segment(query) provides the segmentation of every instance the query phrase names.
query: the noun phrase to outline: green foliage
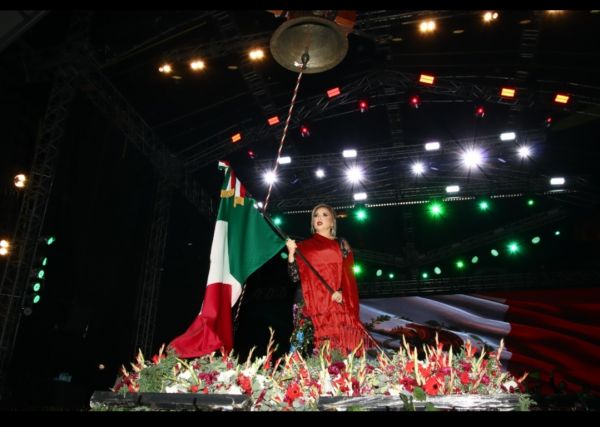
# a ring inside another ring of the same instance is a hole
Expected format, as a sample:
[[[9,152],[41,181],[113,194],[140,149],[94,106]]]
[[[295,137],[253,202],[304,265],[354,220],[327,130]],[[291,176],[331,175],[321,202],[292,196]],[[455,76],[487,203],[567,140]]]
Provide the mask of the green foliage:
[[[165,383],[172,374],[173,368],[177,362],[177,358],[174,353],[170,352],[165,359],[161,360],[161,362],[150,366],[140,371],[139,386],[139,392],[163,392]]]

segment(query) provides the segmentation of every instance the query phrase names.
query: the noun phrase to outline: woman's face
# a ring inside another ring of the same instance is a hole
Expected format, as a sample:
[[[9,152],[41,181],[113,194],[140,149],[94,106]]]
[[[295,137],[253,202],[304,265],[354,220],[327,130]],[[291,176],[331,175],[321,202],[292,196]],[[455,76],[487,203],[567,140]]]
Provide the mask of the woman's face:
[[[318,234],[324,234],[328,235],[333,225],[333,219],[331,213],[327,208],[321,207],[316,210],[313,216],[313,227]]]

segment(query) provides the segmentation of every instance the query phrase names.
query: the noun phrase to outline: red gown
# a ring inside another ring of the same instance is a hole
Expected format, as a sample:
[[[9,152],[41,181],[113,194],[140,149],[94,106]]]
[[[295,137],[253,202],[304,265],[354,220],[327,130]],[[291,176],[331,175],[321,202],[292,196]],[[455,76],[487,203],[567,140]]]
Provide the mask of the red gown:
[[[337,349],[346,354],[356,348],[362,341],[367,348],[373,345],[372,339],[363,328],[359,316],[359,309],[358,290],[353,270],[354,260],[351,250],[344,259],[338,240],[330,239],[315,233],[312,237],[297,244],[301,252],[308,261],[320,274],[334,291],[341,290],[343,299],[342,304],[333,301],[330,292],[322,282],[300,257],[296,256],[305,306],[304,313],[311,318],[314,328],[314,345],[317,349],[328,339],[332,349]],[[362,347],[357,354],[362,354],[365,347]]]

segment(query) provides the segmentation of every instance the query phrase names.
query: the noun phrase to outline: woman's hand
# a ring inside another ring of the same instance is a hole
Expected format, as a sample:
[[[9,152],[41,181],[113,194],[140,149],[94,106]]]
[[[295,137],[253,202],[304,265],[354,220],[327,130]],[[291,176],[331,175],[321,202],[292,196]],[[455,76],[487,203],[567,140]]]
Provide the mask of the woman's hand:
[[[295,240],[288,238],[286,242],[286,244],[288,251],[288,262],[290,262],[290,263],[294,261],[294,257],[297,246]]]
[[[340,304],[342,303],[342,293],[341,291],[337,291],[333,293],[331,298],[333,299],[331,300]]]

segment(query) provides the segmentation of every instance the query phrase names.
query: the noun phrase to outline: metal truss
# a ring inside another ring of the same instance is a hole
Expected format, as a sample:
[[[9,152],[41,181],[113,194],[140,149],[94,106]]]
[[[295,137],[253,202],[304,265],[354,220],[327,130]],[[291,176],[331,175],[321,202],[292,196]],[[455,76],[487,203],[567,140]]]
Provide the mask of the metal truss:
[[[59,142],[64,133],[64,126],[69,116],[68,108],[74,97],[77,71],[71,67],[56,69],[54,82],[51,89],[46,111],[35,148],[33,162],[29,177],[27,190],[24,194],[13,237],[14,251],[9,257],[0,285],[0,383],[4,384],[7,372],[12,356],[22,314],[22,309],[33,264],[35,259],[58,162]]]
[[[165,177],[159,177],[156,189],[155,199],[150,228],[146,241],[144,260],[138,286],[135,318],[137,323],[133,345],[133,354],[140,350],[145,354],[150,354],[154,349],[154,337],[162,268],[167,240],[168,229],[171,206],[171,196],[168,183]]]
[[[479,276],[467,276],[447,278],[420,280],[384,281],[358,282],[359,294],[360,299],[397,297],[408,296],[423,296],[441,294],[473,293],[493,291],[511,291],[529,289],[574,288],[581,287],[596,287],[600,277],[600,270],[575,270],[573,271],[545,271],[517,274],[506,274]]]
[[[78,58],[81,69],[83,83],[81,88],[83,92],[125,135],[127,141],[133,144],[151,163],[159,175],[164,176],[168,183],[180,191],[187,201],[191,203],[201,214],[208,218],[212,218],[214,214],[213,204],[209,194],[196,183],[177,156],[167,149],[156,134],[119,91],[114,86],[99,69],[98,65],[91,56]]]
[[[331,115],[347,113],[356,109],[356,100],[361,96],[367,96],[388,109],[390,120],[394,121],[395,111],[409,100],[405,96],[416,89],[419,75],[389,69],[385,70],[369,72],[340,87],[341,95],[329,99],[325,94],[319,94],[298,100],[290,125],[291,129],[297,127],[303,122],[309,120],[316,121],[328,118],[326,112]],[[456,101],[475,101],[531,108],[540,103],[547,105],[551,102],[552,86],[558,86],[559,82],[544,82],[545,87],[534,92],[523,86],[516,85],[519,96],[511,101],[500,97],[499,86],[489,86],[460,81],[456,78],[448,78],[438,77],[434,86],[419,85],[418,90],[423,95],[421,102],[437,102],[441,100]],[[185,166],[192,171],[198,170],[234,152],[247,145],[270,135],[271,128],[266,121],[257,125],[232,125],[231,129],[236,129],[242,133],[242,140],[232,145],[228,133],[220,133],[193,144],[181,152],[185,152]],[[587,110],[588,106],[600,106],[600,98],[583,94],[573,94],[573,101],[562,109],[568,112],[591,115],[600,117],[600,113]],[[403,143],[401,133],[398,129],[399,123],[393,122],[391,142],[397,144]],[[288,105],[275,113],[282,115],[289,109]],[[281,125],[272,127],[277,129]]]

